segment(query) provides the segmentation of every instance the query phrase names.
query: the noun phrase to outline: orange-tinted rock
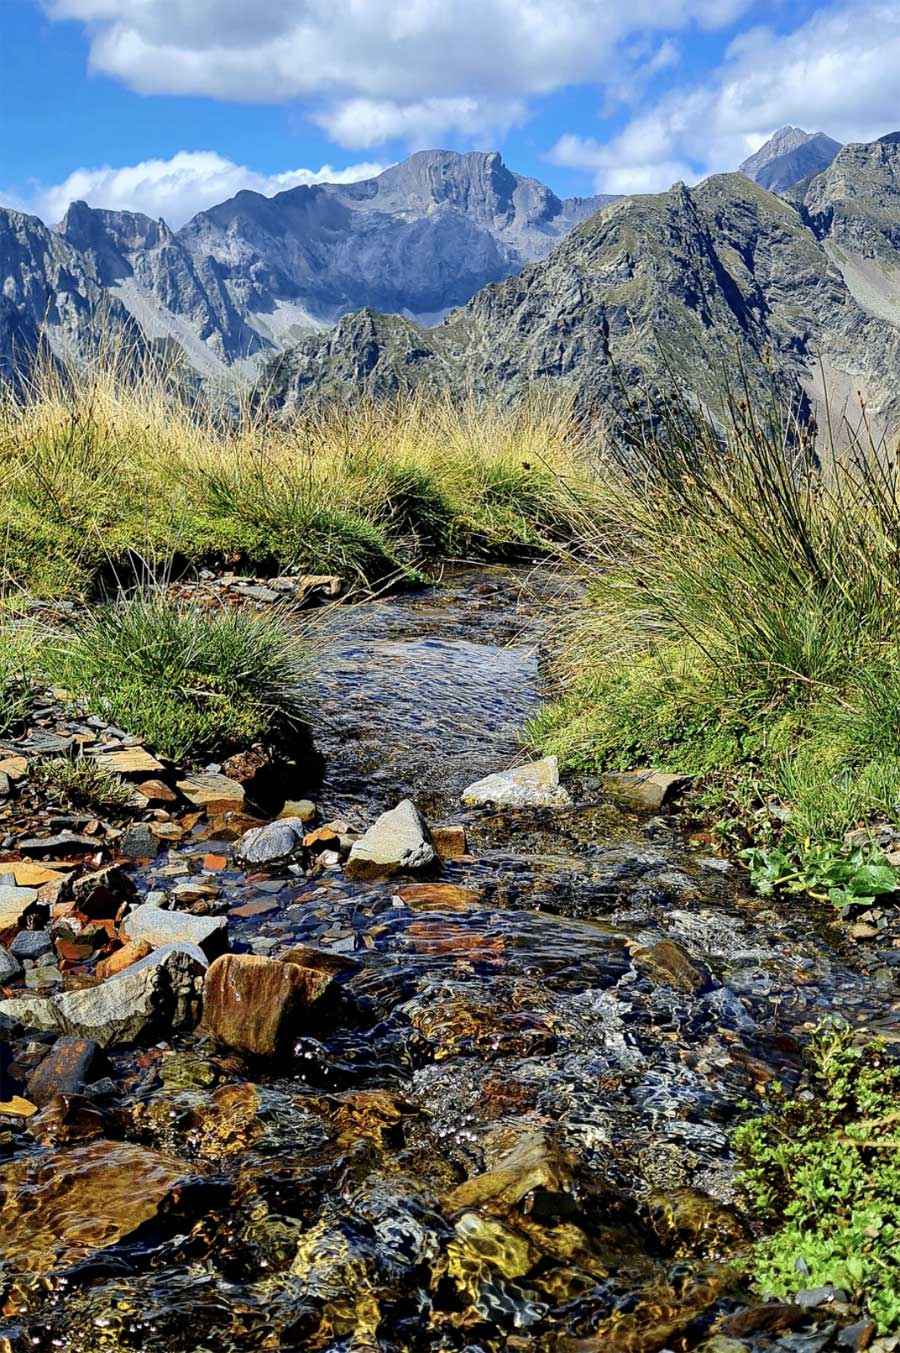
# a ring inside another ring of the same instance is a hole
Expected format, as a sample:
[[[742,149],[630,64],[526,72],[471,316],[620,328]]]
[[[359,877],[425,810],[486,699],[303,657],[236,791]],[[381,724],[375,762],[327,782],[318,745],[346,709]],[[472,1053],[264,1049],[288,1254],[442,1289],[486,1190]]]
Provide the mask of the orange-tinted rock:
[[[156,779],[151,779],[144,781],[137,785],[137,791],[141,794],[152,804],[177,802],[178,796],[176,792],[162,780]]]
[[[303,845],[311,855],[317,855],[326,850],[338,850],[340,846],[340,836],[330,827],[324,826],[307,833],[303,838]]]
[[[434,846],[441,859],[445,861],[460,858],[467,853],[467,841],[465,827],[461,824],[453,824],[445,826],[431,827],[431,835]]]
[[[439,911],[462,912],[474,909],[479,905],[481,897],[480,891],[453,884],[423,883],[407,885],[397,890],[397,896],[413,910],[420,911]]]
[[[257,956],[224,954],[211,964],[205,980],[203,1025],[214,1037],[241,1052],[263,1056],[273,1056],[291,1035],[304,1011],[321,1000],[332,985],[332,975],[315,969]]]
[[[101,1053],[98,1044],[91,1039],[75,1036],[66,1036],[59,1038],[28,1079],[27,1086],[30,1099],[39,1106],[47,1105],[55,1096],[78,1094],[89,1080],[97,1078],[97,1071],[101,1064]]]
[[[13,1270],[43,1273],[78,1262],[93,1252],[118,1243],[156,1216],[169,1200],[176,1200],[180,1184],[196,1172],[194,1167],[165,1154],[126,1142],[98,1140],[34,1159],[20,1159],[0,1170],[0,1232],[3,1236],[4,1260]]]
[[[206,854],[202,860],[202,866],[204,870],[211,872],[219,872],[227,868],[228,862],[227,857],[214,854]]]
[[[268,913],[279,908],[279,904],[275,898],[243,904],[230,909],[229,915],[241,918],[249,918]]]
[[[442,921],[416,921],[410,925],[408,933],[412,939],[416,953],[453,955],[474,961],[498,961],[506,948],[503,934],[487,935]]]
[[[105,959],[98,963],[95,970],[98,977],[105,979],[123,971],[152,952],[152,945],[145,940],[136,940],[128,942]]]

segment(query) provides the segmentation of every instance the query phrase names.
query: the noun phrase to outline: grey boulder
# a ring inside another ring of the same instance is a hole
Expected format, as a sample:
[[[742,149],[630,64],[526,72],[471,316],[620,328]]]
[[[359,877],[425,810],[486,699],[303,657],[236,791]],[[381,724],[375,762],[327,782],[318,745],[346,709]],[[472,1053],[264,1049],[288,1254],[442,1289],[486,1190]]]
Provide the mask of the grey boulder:
[[[123,931],[127,941],[144,941],[155,949],[174,944],[186,944],[196,946],[210,959],[224,952],[227,947],[227,919],[223,917],[198,916],[175,910],[167,910],[145,902],[131,911],[123,922]]]
[[[22,970],[21,965],[17,959],[4,947],[0,945],[0,985],[4,984],[20,975]]]
[[[303,841],[307,828],[302,818],[298,816],[282,818],[249,831],[237,843],[234,854],[236,862],[244,867],[262,868],[283,866],[300,859],[303,849]]]
[[[532,807],[562,807],[570,805],[572,801],[568,791],[559,783],[558,762],[554,755],[539,761],[492,774],[471,785],[463,792],[462,802],[470,807],[488,804],[509,808]]]
[[[411,800],[404,800],[395,808],[383,814],[365,834],[354,843],[344,867],[346,877],[364,881],[390,877],[395,874],[405,872],[417,872],[432,867],[438,859],[428,827]]]
[[[27,996],[0,1001],[0,1013],[24,1026],[58,1034],[69,1034],[92,1039],[102,1048],[132,1043],[142,1038],[168,1036],[173,1029],[193,1027],[196,1022],[198,998],[198,974],[202,974],[207,960],[189,945],[170,945],[156,951],[98,986],[62,993],[49,998]]]

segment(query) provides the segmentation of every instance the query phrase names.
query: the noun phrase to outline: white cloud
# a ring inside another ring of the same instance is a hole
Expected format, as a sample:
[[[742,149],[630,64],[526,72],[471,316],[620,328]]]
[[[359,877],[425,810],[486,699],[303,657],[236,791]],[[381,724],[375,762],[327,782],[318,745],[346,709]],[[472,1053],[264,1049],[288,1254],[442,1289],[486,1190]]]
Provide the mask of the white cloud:
[[[787,123],[827,133],[842,141],[869,141],[900,125],[896,94],[897,70],[900,63],[900,0],[845,0],[826,7],[788,34],[757,26],[731,43],[724,63],[707,84],[667,94],[654,108],[631,121],[619,135],[605,145],[572,135],[562,136],[549,154],[552,161],[593,173],[597,191],[631,191],[666,188],[677,176],[691,181],[709,173],[733,169],[764,142],[773,131]]]
[[[461,97],[429,99],[407,104],[363,98],[352,99],[315,115],[314,120],[334,142],[347,147],[366,148],[395,139],[403,140],[412,149],[430,148],[444,132],[454,131],[468,137],[496,139],[502,137],[513,126],[526,120],[526,107],[520,99],[500,102]]]
[[[92,66],[141,92],[210,96],[226,100],[273,102],[300,100],[346,144],[366,146],[397,135],[416,144],[454,129],[477,137],[522,116],[524,100],[572,84],[624,85],[645,59],[639,47],[695,25],[712,29],[729,23],[750,8],[754,0],[254,0],[99,0],[43,0],[51,18],[82,20],[89,34]],[[756,7],[778,4],[780,0],[755,0]],[[662,42],[663,61],[675,53]],[[368,107],[374,115],[369,123],[360,114]]]
[[[149,160],[130,166],[75,169],[60,185],[32,185],[27,208],[53,224],[61,218],[72,201],[83,200],[95,207],[138,211],[155,218],[162,217],[175,229],[197,212],[218,203],[245,189],[269,195],[297,186],[325,182],[352,182],[378,175],[385,166],[377,163],[360,163],[338,170],[327,164],[316,170],[300,168],[270,175],[261,174],[210,151],[182,152],[167,160]]]

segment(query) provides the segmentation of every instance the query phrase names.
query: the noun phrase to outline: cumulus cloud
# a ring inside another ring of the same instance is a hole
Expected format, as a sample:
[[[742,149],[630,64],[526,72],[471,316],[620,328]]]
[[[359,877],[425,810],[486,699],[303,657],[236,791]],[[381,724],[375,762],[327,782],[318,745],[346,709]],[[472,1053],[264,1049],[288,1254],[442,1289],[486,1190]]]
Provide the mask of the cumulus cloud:
[[[752,0],[257,0],[251,7],[241,0],[55,0],[43,0],[51,18],[80,20],[88,27],[92,66],[144,94],[206,95],[226,100],[276,102],[300,99],[347,145],[365,146],[398,136],[416,143],[454,129],[476,136],[519,119],[529,98],[572,84],[622,85],[643,59],[628,50],[631,43],[678,33],[692,25],[713,29],[730,23],[750,8]],[[663,61],[672,59],[674,47],[662,45]]]
[[[327,164],[316,170],[301,168],[264,176],[211,151],[182,152],[167,160],[148,160],[131,166],[79,168],[58,185],[33,185],[27,208],[53,224],[61,218],[72,201],[83,200],[95,207],[138,211],[155,218],[163,217],[175,229],[197,212],[218,203],[245,189],[269,195],[294,187],[323,182],[352,182],[378,175],[385,166],[377,163],[360,163],[338,170]],[[21,204],[25,205],[21,193],[17,195]]]
[[[562,136],[548,156],[553,162],[593,173],[597,191],[636,191],[665,189],[678,177],[691,181],[710,173],[733,169],[785,123],[827,133],[842,141],[868,141],[897,128],[896,74],[900,52],[900,0],[847,0],[825,7],[788,34],[759,25],[733,41],[722,66],[710,81],[692,89],[673,90],[649,111],[631,120],[621,133],[606,144],[573,135]]]

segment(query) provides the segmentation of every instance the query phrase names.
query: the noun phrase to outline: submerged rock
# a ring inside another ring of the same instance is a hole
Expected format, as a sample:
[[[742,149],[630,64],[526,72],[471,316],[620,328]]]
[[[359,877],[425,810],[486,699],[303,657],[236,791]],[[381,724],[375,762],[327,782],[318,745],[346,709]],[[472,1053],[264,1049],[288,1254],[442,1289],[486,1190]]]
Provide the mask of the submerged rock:
[[[28,1027],[61,1034],[71,1034],[94,1039],[102,1048],[134,1042],[144,1036],[168,1034],[175,1028],[194,1027],[197,998],[196,975],[207,962],[201,952],[186,945],[170,945],[157,950],[119,974],[96,986],[63,993],[49,998],[23,997],[0,1001],[0,1012]]]
[[[229,954],[218,958],[210,967],[204,986],[204,1027],[218,1040],[241,1052],[261,1056],[272,1056],[282,1049],[293,1033],[301,1013],[320,1002],[333,985],[333,974],[319,967],[309,967],[259,956]]]
[[[0,1171],[0,1233],[4,1238],[4,1261],[14,1270],[43,1273],[81,1261],[90,1254],[121,1242],[158,1214],[183,1183],[195,1173],[193,1167],[163,1153],[126,1142],[99,1140],[34,1159],[17,1160]]]
[[[433,867],[437,859],[428,826],[411,800],[403,800],[397,807],[381,815],[371,828],[354,844],[344,868],[345,875],[352,879],[368,881],[386,878],[401,872],[415,872]]]
[[[28,1079],[27,1086],[30,1099],[39,1106],[47,1105],[57,1094],[79,1094],[89,1080],[96,1079],[101,1063],[102,1054],[98,1044],[92,1039],[73,1036],[62,1036],[53,1046]]]
[[[307,830],[304,819],[299,816],[282,818],[247,831],[236,845],[234,853],[235,861],[245,868],[277,868],[291,863],[302,858],[304,837]]]
[[[568,791],[559,783],[558,762],[554,755],[536,762],[492,774],[474,783],[464,790],[462,800],[466,805],[477,806],[489,803],[499,807],[515,808],[524,807],[558,807],[570,805],[572,801]]]

